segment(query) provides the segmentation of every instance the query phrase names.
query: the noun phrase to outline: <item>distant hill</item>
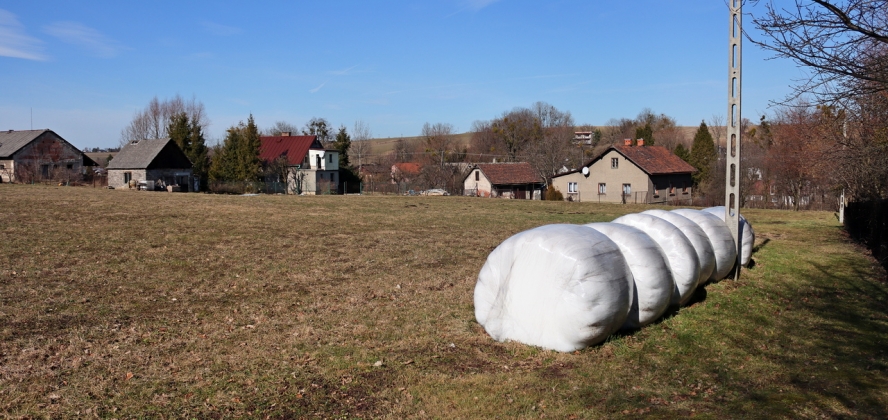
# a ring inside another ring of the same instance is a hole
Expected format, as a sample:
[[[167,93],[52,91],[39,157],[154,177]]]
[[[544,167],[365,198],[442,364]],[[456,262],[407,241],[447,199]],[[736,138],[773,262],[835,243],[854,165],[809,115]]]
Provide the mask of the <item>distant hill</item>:
[[[366,141],[370,144],[370,154],[371,160],[394,151],[398,140],[403,139],[411,149],[421,146],[424,138],[420,136],[413,136],[411,137],[397,137],[375,138]],[[693,138],[699,126],[680,126],[679,128],[684,139],[685,143],[688,147],[692,144]],[[473,133],[468,132],[455,135],[457,143],[462,147],[469,147]],[[724,134],[719,143],[724,144]]]

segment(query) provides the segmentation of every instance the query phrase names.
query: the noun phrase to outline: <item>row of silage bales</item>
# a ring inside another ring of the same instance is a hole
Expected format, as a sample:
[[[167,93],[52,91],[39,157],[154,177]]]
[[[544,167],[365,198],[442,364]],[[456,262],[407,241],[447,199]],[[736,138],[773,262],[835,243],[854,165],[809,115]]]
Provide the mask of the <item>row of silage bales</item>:
[[[581,225],[560,224],[543,226],[513,235],[492,251],[480,272],[474,293],[476,319],[496,341],[510,340],[559,351],[572,351],[601,342],[616,331],[637,329],[656,321],[671,308],[688,304],[697,288],[709,281],[721,280],[730,273],[737,259],[737,251],[729,229],[711,210],[676,209],[672,211],[654,210],[622,216],[612,222]],[[754,236],[748,243],[744,240],[741,255],[751,253]],[[752,235],[751,226],[743,218],[748,233]]]

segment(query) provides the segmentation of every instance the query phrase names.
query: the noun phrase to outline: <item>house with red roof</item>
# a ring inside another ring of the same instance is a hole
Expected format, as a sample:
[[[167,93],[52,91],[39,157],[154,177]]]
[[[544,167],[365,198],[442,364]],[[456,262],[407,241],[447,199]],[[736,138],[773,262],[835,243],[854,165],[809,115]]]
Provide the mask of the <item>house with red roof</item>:
[[[642,138],[634,142],[628,139],[621,145],[611,146],[579,168],[556,176],[552,178],[551,185],[562,193],[566,200],[620,203],[662,203],[675,201],[690,200],[692,192],[692,175],[696,169],[664,147],[658,146],[645,146]]]
[[[286,174],[289,193],[314,195],[314,194],[337,193],[340,179],[339,174],[339,158],[337,150],[325,149],[316,136],[292,136],[286,132],[278,136],[264,136],[260,137],[261,144],[259,158],[266,165],[279,165],[287,168]]]
[[[518,163],[480,163],[472,166],[463,181],[464,185],[464,195],[470,196],[521,199],[541,199],[543,181],[536,173],[530,164],[525,162]]]

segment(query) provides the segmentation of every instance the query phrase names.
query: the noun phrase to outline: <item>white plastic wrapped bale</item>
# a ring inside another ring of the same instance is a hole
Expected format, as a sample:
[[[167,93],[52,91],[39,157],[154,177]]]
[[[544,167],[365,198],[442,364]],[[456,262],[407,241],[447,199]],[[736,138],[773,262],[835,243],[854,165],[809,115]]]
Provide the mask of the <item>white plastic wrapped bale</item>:
[[[674,225],[661,218],[645,214],[628,214],[614,220],[613,222],[631,226],[640,229],[653,239],[660,247],[666,257],[676,288],[673,293],[672,304],[683,305],[690,300],[698,284],[700,265],[696,251],[685,235]]]
[[[710,213],[692,209],[677,209],[671,211],[691,220],[699,225],[709,238],[714,251],[716,267],[713,273],[709,280],[716,281],[723,279],[730,273],[736,261],[736,246],[730,231],[722,220]]]
[[[632,304],[632,275],[618,246],[603,234],[581,225],[547,225],[519,233],[507,239],[492,251],[480,272],[474,293],[475,315],[477,320],[496,341],[510,340],[564,352],[576,350],[602,341],[624,324]]]
[[[649,214],[661,218],[674,225],[682,231],[691,243],[697,254],[701,266],[700,275],[698,279],[698,287],[706,283],[709,279],[715,269],[715,258],[713,249],[710,241],[707,235],[697,224],[683,216],[663,210],[658,209],[654,209],[643,212],[642,214]]]
[[[740,263],[744,266],[748,266],[750,260],[755,240],[755,235],[754,230],[749,222],[741,214],[740,217],[741,253]],[[717,206],[703,209],[703,211],[711,213],[717,216],[723,221],[725,220],[725,206]]]
[[[616,223],[594,223],[584,225],[605,235],[618,246],[632,274],[634,281],[633,303],[626,320],[621,329],[628,330],[638,329],[659,319],[668,308],[675,286],[665,256],[657,243],[641,230],[630,226]]]

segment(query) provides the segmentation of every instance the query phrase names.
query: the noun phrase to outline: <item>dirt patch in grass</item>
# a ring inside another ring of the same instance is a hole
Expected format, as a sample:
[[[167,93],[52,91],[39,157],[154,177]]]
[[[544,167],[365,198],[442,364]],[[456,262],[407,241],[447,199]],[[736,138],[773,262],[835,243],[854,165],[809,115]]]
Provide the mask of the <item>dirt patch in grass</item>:
[[[741,279],[708,285],[693,305],[651,326],[579,352],[563,354],[517,344],[493,342],[474,320],[472,297],[475,279],[489,252],[513,233],[548,223],[606,222],[623,214],[647,210],[646,206],[497,200],[456,197],[251,197],[133,192],[0,184],[0,347],[0,412],[9,417],[201,417],[336,418],[511,417],[602,418],[626,416],[793,417],[888,417],[888,320],[884,310],[888,297],[884,274],[866,252],[848,241],[829,212],[744,211],[758,233],[753,269],[744,271]]]

